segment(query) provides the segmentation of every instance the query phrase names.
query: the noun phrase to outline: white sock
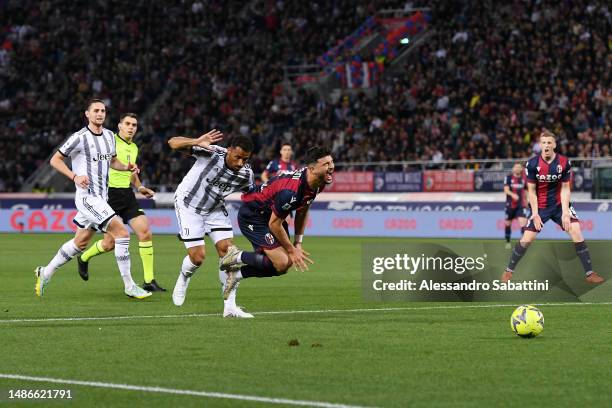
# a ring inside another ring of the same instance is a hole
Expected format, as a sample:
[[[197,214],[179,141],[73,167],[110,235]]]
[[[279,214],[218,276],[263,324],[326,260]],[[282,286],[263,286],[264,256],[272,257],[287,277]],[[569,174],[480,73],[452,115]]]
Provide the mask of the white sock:
[[[181,270],[181,272],[185,277],[190,277],[195,273],[198,268],[198,266],[192,263],[188,255],[183,259]]]
[[[230,293],[227,300],[224,300],[224,307],[235,307],[236,305],[236,291],[239,284],[240,283],[237,283],[233,290]],[[221,287],[222,289],[222,293],[227,279],[227,274],[225,271],[219,270],[219,278],[222,285]]]
[[[118,267],[122,278],[124,282],[125,290],[130,289],[135,283],[132,278],[131,273],[131,264],[129,250],[129,238],[119,238],[115,240],[115,246],[114,251]]]
[[[82,252],[74,243],[73,238],[63,244],[60,248],[57,253],[47,266],[44,269],[43,275],[46,280],[50,280],[53,275],[57,269],[65,264],[77,255]]]

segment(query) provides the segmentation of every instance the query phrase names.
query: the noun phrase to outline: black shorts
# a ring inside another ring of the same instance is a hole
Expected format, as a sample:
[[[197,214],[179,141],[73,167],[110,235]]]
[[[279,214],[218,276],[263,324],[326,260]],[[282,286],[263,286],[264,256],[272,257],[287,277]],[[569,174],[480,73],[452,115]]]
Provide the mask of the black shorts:
[[[512,220],[516,218],[527,217],[527,212],[524,207],[520,206],[513,208],[509,206],[506,206],[505,210],[505,214],[506,220]]]
[[[551,220],[557,224],[563,229],[562,222],[562,207],[563,206],[559,205],[537,210],[543,224],[544,224],[549,220]],[[571,203],[570,204],[570,223],[579,222],[578,216]],[[531,231],[538,232],[531,218],[524,229]]]
[[[131,188],[115,188],[109,187],[109,195],[108,202],[111,207],[123,220],[123,222],[127,224],[131,219],[144,214],[143,210],[139,208],[138,202]]]
[[[271,250],[282,246],[276,237],[271,232],[269,228],[269,220],[270,216],[257,213],[251,210],[246,206],[242,204],[238,214],[238,221],[239,227],[244,236],[250,241],[255,251],[262,252],[265,250]],[[288,224],[283,221],[283,227],[289,236]]]

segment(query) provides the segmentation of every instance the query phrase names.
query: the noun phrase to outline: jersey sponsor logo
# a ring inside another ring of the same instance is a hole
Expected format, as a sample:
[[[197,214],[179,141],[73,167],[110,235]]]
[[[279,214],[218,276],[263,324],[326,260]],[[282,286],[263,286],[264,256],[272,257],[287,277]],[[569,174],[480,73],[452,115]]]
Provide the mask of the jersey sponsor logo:
[[[227,192],[231,190],[232,188],[232,183],[223,182],[222,183],[220,177],[216,177],[212,179],[207,178],[206,181],[210,187],[218,187],[219,191],[223,192]]]
[[[539,174],[536,176],[539,181],[544,182],[555,182],[560,180],[562,176],[560,175],[550,175],[552,174],[542,175]]]
[[[93,162],[104,161],[110,161],[112,158],[113,157],[112,153],[102,154],[103,153],[99,153],[95,156],[92,156],[92,160]]]
[[[266,233],[265,236],[265,240],[268,245],[273,245],[275,241],[274,236],[270,233]]]

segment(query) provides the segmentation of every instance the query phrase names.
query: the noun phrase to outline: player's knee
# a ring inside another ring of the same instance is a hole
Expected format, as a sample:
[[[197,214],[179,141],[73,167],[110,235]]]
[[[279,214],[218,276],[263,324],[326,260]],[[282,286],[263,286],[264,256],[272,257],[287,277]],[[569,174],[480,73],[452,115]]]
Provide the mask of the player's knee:
[[[292,265],[292,261],[287,257],[286,259],[278,260],[277,262],[273,262],[273,265],[278,275],[281,275],[286,274]]]
[[[221,240],[215,244],[217,251],[219,256],[225,256],[228,250],[228,249],[230,245],[231,247],[232,243],[230,240]]]
[[[145,242],[153,240],[152,239],[152,233],[149,227],[146,230],[138,232],[137,233],[138,240],[141,242]]]
[[[80,239],[74,239],[74,244],[80,251],[84,251],[87,247],[88,241]]]
[[[195,265],[197,266],[201,266],[205,259],[205,255],[204,251],[193,251],[189,253],[189,255],[190,261]]]

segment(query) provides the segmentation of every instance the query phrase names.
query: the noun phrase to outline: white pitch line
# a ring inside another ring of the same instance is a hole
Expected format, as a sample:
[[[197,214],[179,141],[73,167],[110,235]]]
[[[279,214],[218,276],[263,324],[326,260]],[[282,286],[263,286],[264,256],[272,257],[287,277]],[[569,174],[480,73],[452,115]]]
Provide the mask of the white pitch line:
[[[304,310],[278,311],[271,311],[253,312],[254,315],[281,315],[304,314],[349,313],[383,312],[404,311],[458,309],[483,308],[491,308],[514,307],[514,304],[480,304],[478,305],[460,305],[438,306],[404,307],[378,308],[340,309]],[[30,319],[0,319],[0,324],[37,322],[78,321],[132,320],[135,319],[167,319],[221,317],[221,313],[204,313],[202,314],[195,313],[191,314],[157,315],[138,315],[116,316],[90,317],[62,317]],[[551,307],[564,306],[589,306],[612,305],[612,302],[568,302],[566,303],[533,303],[533,305]]]
[[[324,408],[366,408],[362,406],[349,405],[319,401],[297,400],[290,399],[265,397],[226,393],[177,389],[161,387],[143,386],[92,381],[85,381],[43,377],[39,377],[11,374],[6,374],[0,373],[0,378],[29,381],[93,387],[124,390],[150,392],[169,394],[194,396],[212,398],[258,402],[272,404],[278,404]]]

